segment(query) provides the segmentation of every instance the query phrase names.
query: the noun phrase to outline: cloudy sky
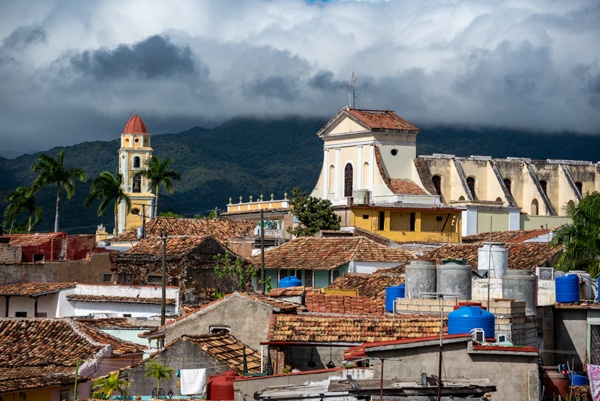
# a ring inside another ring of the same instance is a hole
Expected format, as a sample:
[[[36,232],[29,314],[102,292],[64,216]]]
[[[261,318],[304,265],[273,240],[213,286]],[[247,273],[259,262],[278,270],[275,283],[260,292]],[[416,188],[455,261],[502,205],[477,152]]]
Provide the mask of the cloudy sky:
[[[415,124],[437,123],[487,125],[551,132],[561,130],[600,134],[600,1],[556,0],[517,1],[447,0],[336,1],[276,0],[132,1],[0,0],[0,155],[35,151],[92,140],[117,139],[129,117],[136,112],[145,120],[151,133],[178,132],[196,125],[211,126],[237,115],[309,115],[330,117],[348,102],[351,75],[357,74],[357,108],[391,109]]]

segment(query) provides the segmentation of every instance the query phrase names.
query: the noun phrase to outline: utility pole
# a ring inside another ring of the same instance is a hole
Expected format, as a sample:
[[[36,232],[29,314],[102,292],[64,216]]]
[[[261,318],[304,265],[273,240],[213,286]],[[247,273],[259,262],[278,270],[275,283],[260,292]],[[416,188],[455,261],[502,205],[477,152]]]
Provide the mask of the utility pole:
[[[166,316],[165,318],[166,312],[166,245],[167,233],[163,231],[159,234],[162,241],[162,291],[161,314],[161,326],[165,324]]]
[[[261,232],[261,274],[262,288],[263,294],[266,294],[265,272],[264,255],[264,213],[262,209],[260,210]]]

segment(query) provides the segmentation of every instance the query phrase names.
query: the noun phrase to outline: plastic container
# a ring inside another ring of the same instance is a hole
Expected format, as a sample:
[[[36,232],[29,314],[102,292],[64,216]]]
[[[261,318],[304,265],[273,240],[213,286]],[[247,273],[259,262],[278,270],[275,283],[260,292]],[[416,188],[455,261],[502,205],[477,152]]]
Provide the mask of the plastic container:
[[[574,386],[584,386],[588,384],[588,380],[587,376],[584,375],[572,374],[571,379],[571,385]]]
[[[556,302],[563,303],[577,303],[580,299],[580,295],[579,276],[575,274],[569,274],[564,276],[556,278],[555,283],[556,298]]]
[[[479,306],[468,305],[463,305],[454,311],[448,314],[448,334],[470,334],[471,329],[479,328],[483,329],[486,338],[495,337],[495,318],[493,314],[483,309]]]
[[[212,400],[234,400],[234,392],[233,379],[240,377],[235,371],[227,371],[222,374],[223,375],[211,377],[207,386],[207,399]]]
[[[285,288],[298,286],[302,286],[302,281],[296,277],[294,276],[289,276],[282,278],[279,282],[279,287],[281,288]]]
[[[390,312],[394,312],[394,303],[397,298],[405,298],[405,284],[401,284],[397,286],[391,286],[386,288],[386,311]]]

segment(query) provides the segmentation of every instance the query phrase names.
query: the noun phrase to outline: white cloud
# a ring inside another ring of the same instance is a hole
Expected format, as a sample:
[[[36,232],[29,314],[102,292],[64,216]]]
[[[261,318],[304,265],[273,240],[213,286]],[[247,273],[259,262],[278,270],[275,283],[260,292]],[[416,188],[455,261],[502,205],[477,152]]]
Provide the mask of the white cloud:
[[[0,2],[0,136],[5,150],[44,150],[52,146],[116,138],[132,111],[141,114],[153,132],[176,131],[188,125],[222,121],[238,114],[299,114],[329,117],[347,104],[351,72],[358,74],[359,105],[366,108],[391,108],[412,122],[482,124],[547,131],[566,130],[598,134],[600,122],[600,55],[596,47],[600,36],[600,5],[593,1],[457,1],[336,1],[311,3],[300,0],[194,1],[15,1]],[[87,118],[95,122],[85,129]]]

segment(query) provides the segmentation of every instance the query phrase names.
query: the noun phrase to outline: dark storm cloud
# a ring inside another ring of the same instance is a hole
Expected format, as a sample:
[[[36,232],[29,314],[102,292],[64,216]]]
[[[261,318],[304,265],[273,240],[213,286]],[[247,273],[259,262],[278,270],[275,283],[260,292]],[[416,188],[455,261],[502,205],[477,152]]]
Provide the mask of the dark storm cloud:
[[[193,58],[191,49],[187,46],[179,47],[171,43],[168,39],[158,35],[154,35],[131,46],[127,45],[119,45],[115,50],[105,50],[87,51],[71,58],[71,63],[74,68],[99,80],[118,78],[133,75],[145,79],[151,79],[165,77],[170,77],[183,74],[191,74],[197,69]]]
[[[3,39],[3,46],[10,48],[20,48],[36,42],[46,42],[46,32],[42,27],[38,26],[21,26],[11,32],[7,37]]]
[[[340,80],[335,79],[335,75],[331,71],[325,70],[321,70],[308,80],[308,87],[315,89],[323,91],[329,91],[348,90],[349,86],[349,81],[345,82]]]
[[[293,102],[297,97],[298,88],[296,82],[288,77],[278,76],[268,76],[270,77],[260,78],[253,81],[246,82],[241,85],[242,94],[247,98],[251,99],[257,97],[261,97],[269,99],[281,100],[287,102]]]

